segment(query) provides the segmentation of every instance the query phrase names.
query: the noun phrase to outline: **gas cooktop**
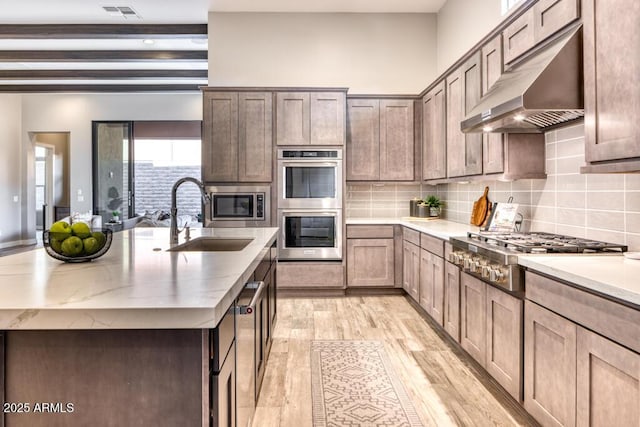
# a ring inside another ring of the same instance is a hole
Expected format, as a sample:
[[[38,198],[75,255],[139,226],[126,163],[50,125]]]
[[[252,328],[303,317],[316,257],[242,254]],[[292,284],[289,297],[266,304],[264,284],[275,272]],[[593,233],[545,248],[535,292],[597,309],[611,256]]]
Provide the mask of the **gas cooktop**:
[[[618,244],[543,232],[514,233],[494,232],[482,232],[478,233],[468,232],[467,236],[469,240],[488,245],[513,250],[517,252],[528,253],[584,253],[607,252],[627,252],[627,246]]]

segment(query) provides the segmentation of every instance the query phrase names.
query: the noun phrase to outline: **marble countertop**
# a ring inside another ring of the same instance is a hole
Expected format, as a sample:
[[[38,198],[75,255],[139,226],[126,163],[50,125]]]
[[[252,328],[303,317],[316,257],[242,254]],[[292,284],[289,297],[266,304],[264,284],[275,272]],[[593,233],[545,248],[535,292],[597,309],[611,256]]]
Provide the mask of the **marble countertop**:
[[[552,255],[523,255],[518,257],[519,264],[533,270],[574,284],[589,291],[595,292],[609,298],[633,305],[640,310],[640,260],[628,259],[619,254],[582,254],[578,255],[572,254],[554,254]]]
[[[442,219],[423,220],[417,219],[408,218],[346,218],[346,225],[369,225],[398,224],[448,241],[450,237],[459,236],[465,236],[468,231],[478,232],[479,228],[468,224],[463,224]]]
[[[222,229],[204,228],[191,230],[191,239],[202,235],[235,238],[254,238],[252,242],[240,252],[169,252],[169,228],[137,228],[115,234],[108,253],[93,261],[84,263],[64,263],[48,256],[43,248],[0,258],[0,329],[121,329],[210,328],[215,327],[253,272],[276,238],[278,228],[235,228]]]

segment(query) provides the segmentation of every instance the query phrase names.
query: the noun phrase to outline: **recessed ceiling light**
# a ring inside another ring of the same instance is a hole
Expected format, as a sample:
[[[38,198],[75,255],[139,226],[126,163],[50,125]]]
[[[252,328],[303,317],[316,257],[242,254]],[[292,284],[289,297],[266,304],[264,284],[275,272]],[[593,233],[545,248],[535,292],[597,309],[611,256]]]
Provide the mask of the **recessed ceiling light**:
[[[483,127],[483,132],[490,132],[494,129],[492,127],[487,125]]]
[[[144,39],[143,42],[144,44],[148,45],[152,45],[156,42],[154,40],[150,39]]]
[[[514,116],[514,120],[518,121],[522,121],[526,118],[521,114],[517,114]]]

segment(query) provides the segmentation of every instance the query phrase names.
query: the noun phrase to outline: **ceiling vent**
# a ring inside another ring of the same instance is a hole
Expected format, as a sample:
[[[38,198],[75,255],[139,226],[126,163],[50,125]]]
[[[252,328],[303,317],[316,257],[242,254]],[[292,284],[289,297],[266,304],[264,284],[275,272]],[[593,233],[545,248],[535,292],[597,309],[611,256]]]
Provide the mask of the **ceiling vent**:
[[[134,18],[141,19],[141,16],[137,14],[137,13],[133,8],[126,6],[103,6],[103,10],[104,10],[111,16],[122,17],[126,19],[130,18]]]

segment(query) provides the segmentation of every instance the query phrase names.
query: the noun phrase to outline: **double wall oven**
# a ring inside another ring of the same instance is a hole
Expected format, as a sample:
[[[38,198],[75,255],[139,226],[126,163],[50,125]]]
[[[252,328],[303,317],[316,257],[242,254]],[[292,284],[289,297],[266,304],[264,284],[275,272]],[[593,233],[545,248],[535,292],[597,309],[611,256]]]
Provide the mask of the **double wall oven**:
[[[282,235],[279,241],[279,258],[286,260],[342,260],[342,204],[343,166],[341,149],[279,149],[278,153],[277,172],[277,184],[279,225]]]

